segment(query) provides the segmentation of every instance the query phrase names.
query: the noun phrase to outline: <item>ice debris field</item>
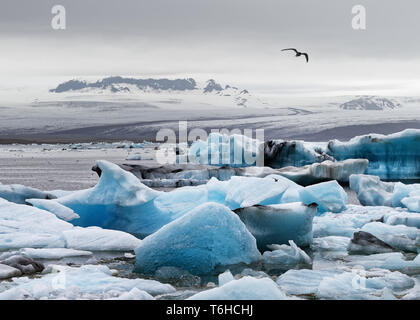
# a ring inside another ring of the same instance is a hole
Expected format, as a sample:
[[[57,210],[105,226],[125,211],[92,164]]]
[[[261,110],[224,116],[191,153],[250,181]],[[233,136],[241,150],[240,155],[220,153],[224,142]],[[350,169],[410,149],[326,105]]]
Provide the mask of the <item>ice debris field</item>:
[[[97,181],[93,187],[76,190],[43,190],[18,184],[0,184],[0,299],[193,299],[420,299],[420,183],[413,183],[420,178],[420,130],[407,130],[386,136],[373,134],[354,138],[347,142],[333,141],[318,144],[301,141],[272,140],[263,142],[242,136],[227,136],[212,134],[207,141],[198,141],[189,146],[177,146],[177,162],[165,166],[144,162],[144,153],[136,152],[126,158],[130,163],[120,164],[98,159],[92,168]],[[82,158],[85,150],[100,148],[109,150],[159,148],[158,144],[143,143],[137,144],[81,144],[71,147],[82,151],[77,155]],[[255,166],[262,157],[264,166]],[[22,149],[34,147],[19,145]],[[350,201],[351,194],[357,201]]]

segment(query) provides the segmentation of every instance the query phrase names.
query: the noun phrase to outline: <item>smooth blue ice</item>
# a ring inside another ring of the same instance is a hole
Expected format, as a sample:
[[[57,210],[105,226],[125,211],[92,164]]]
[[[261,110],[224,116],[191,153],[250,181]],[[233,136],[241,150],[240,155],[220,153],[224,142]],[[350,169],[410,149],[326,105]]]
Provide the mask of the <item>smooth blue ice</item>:
[[[318,204],[318,211],[322,213],[323,212],[335,212],[335,213],[343,211],[346,207],[347,201],[347,194],[343,188],[335,181],[326,182],[317,184],[306,187],[300,192],[300,198],[303,203],[308,205],[312,203]]]
[[[206,203],[196,208],[185,215],[168,224],[153,234],[145,238],[135,251],[136,255],[135,271],[140,273],[153,274],[159,267],[166,266],[178,267],[193,274],[206,274],[212,271],[217,267],[242,263],[248,264],[260,259],[261,255],[257,248],[255,239],[237,216],[225,206],[215,203]]]

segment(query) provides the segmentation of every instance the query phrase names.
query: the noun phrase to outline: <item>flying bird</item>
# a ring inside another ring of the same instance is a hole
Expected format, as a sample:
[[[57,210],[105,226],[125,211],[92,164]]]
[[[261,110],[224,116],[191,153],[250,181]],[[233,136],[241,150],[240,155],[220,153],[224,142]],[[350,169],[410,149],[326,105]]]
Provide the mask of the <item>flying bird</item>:
[[[300,52],[294,48],[287,48],[285,49],[280,50],[283,51],[289,51],[287,50],[294,51],[296,53],[295,57],[298,57],[303,55],[304,56],[305,56],[307,64],[309,61],[309,57],[307,53],[301,52]]]

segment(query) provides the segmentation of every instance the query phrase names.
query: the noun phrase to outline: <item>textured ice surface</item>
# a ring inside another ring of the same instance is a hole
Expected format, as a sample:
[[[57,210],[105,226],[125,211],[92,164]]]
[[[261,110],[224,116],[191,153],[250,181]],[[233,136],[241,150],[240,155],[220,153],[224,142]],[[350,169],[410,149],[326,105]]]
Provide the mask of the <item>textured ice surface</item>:
[[[71,224],[60,219],[50,212],[26,205],[17,204],[0,199],[0,249],[41,248],[68,248],[86,250],[102,251],[123,250],[132,250],[140,244],[140,240],[129,234],[119,231],[96,228],[85,228],[75,227]]]
[[[322,251],[347,251],[347,248],[351,239],[349,237],[335,236],[328,236],[324,237],[314,238],[311,247],[313,250]]]
[[[300,246],[308,246],[312,241],[312,224],[313,218],[317,212],[317,205],[308,206],[304,205],[298,201],[297,203],[292,203],[272,205],[263,206],[259,205],[235,210],[250,232],[256,239],[259,250],[267,250],[267,245],[274,244],[288,244],[290,239]]]
[[[420,271],[420,255],[417,255],[413,260],[409,260],[405,258],[403,254],[399,252],[394,252],[392,253],[373,254],[366,256],[358,256],[354,255],[346,257],[347,263],[345,263],[349,266],[362,266],[363,268],[370,269],[380,268],[389,270],[394,271],[399,271],[408,274],[418,274]]]
[[[355,175],[350,175],[350,188],[355,191],[361,204],[367,206],[392,206],[393,200],[394,183],[390,183],[382,182],[378,176],[366,175],[359,174]]]
[[[330,181],[309,186],[304,188],[300,193],[301,201],[308,205],[312,203],[318,204],[318,212],[340,212],[345,209],[347,202],[347,194],[343,188],[335,181]]]
[[[368,166],[368,160],[364,159],[347,159],[340,162],[334,162],[330,160],[327,160],[320,163],[315,163],[302,167],[286,167],[278,170],[281,175],[293,181],[302,185],[307,185],[328,180],[336,180],[343,183],[349,182],[349,177],[353,174],[363,174]]]
[[[6,279],[18,276],[20,276],[22,273],[19,269],[0,263],[0,280]]]
[[[358,231],[366,224],[376,220],[382,219],[387,214],[399,213],[401,211],[387,207],[367,207],[356,205],[348,205],[346,210],[338,214],[328,212],[314,218],[313,225],[313,236],[316,237],[337,236],[352,237],[354,232]]]
[[[75,227],[71,229],[63,231],[63,236],[67,247],[79,250],[96,251],[128,251],[133,250],[141,244],[142,241],[127,233],[115,230],[108,230],[97,227],[89,227],[85,228],[79,227]]]
[[[249,263],[259,260],[261,256],[257,248],[255,239],[246,228],[237,215],[224,206],[216,203],[207,203],[200,206],[178,219],[168,224],[153,234],[145,238],[136,250],[136,258],[135,271],[142,273],[154,273],[160,266],[174,266],[188,271],[194,274],[205,274],[210,272],[217,266],[231,265],[241,263]]]
[[[21,204],[26,204],[25,200],[30,198],[47,199],[51,199],[56,197],[51,194],[46,192],[41,191],[37,189],[16,184],[10,185],[4,185],[0,183],[0,198],[16,203]]]
[[[372,234],[386,243],[395,248],[400,250],[407,251],[417,252],[417,249],[415,243],[416,238],[420,236],[420,229],[413,227],[408,227],[404,225],[389,225],[379,222],[372,222],[363,226],[361,230]]]
[[[398,272],[391,272],[387,270],[377,270],[367,271],[360,269],[346,270],[309,270],[304,269],[300,270],[289,270],[278,278],[277,282],[281,289],[289,294],[314,296],[320,299],[378,299],[382,298],[383,290],[386,288],[396,291],[400,291],[408,289],[414,286],[414,281],[409,277]]]
[[[246,276],[238,280],[233,280],[226,283],[220,287],[200,292],[192,296],[187,300],[284,300],[288,297],[282,292],[274,281],[268,278],[257,279],[249,276]]]
[[[414,129],[408,129],[401,132],[388,135],[373,134],[358,136],[346,142],[332,140],[327,143],[314,143],[299,141],[269,140],[259,146],[258,142],[252,141],[252,148],[245,147],[240,144],[230,144],[241,150],[238,155],[257,153],[256,156],[261,157],[264,152],[264,165],[274,168],[281,168],[289,166],[299,167],[327,160],[366,159],[370,161],[365,173],[389,179],[415,179],[420,178],[419,168],[420,150],[419,138],[420,130]],[[201,155],[207,161],[214,153],[215,159],[220,159],[219,153],[232,137],[216,135],[207,142],[200,141],[194,144],[189,152],[195,155]],[[243,165],[254,165],[250,163],[247,164],[239,155],[236,160]],[[200,154],[197,150],[203,150]]]
[[[339,161],[351,158],[364,158],[369,160],[369,165],[365,174],[375,175],[382,178],[393,179],[413,179],[420,178],[420,172],[418,169],[420,166],[420,145],[419,140],[420,134],[420,130],[412,129],[408,129],[401,132],[388,135],[373,134],[356,137],[347,142],[341,142],[337,140],[333,140],[328,143],[328,148],[327,153]]]
[[[258,153],[258,149],[261,144],[257,139],[253,139],[242,135],[229,135],[212,132],[208,137],[207,141],[197,140],[191,146],[188,151],[188,161],[191,163],[217,165],[228,165],[232,167],[239,167],[255,165]]]
[[[63,220],[68,221],[79,218],[79,215],[78,215],[71,209],[67,207],[62,205],[56,201],[52,200],[38,199],[27,199],[26,202],[40,209],[48,211],[54,214],[59,218]]]
[[[291,240],[289,242],[290,245],[279,245],[275,244],[268,246],[272,251],[265,251],[263,254],[263,262],[269,265],[274,265],[279,268],[289,269],[296,266],[311,265],[313,260],[301,249]]]
[[[48,267],[50,272],[38,279],[20,278],[13,279],[13,287],[0,293],[0,300],[9,299],[19,299],[23,298],[42,299],[46,298],[55,299],[102,299],[118,297],[136,288],[146,292],[151,295],[157,295],[176,291],[170,284],[163,284],[155,280],[135,279],[129,279],[112,276],[112,271],[106,266],[100,265],[85,265],[77,268],[64,266],[53,265]]]
[[[63,248],[24,248],[19,250],[19,253],[29,257],[33,259],[60,259],[66,257],[70,257],[91,256],[93,252],[87,251],[79,250]]]

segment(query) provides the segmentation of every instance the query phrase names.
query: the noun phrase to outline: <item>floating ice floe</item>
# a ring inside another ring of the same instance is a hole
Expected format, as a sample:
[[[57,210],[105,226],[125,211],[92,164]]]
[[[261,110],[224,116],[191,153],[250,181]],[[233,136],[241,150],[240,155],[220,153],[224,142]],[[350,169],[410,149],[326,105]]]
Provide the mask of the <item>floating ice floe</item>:
[[[12,288],[0,293],[0,300],[21,299],[91,299],[128,298],[134,294],[137,298],[142,297],[150,299],[149,295],[153,296],[163,294],[175,292],[175,288],[168,284],[163,284],[155,280],[135,279],[129,279],[112,276],[112,271],[106,266],[102,265],[85,265],[77,268],[73,267],[54,265],[48,267],[48,273],[37,279],[31,279],[26,277],[14,278],[12,284]],[[147,295],[143,294],[139,295],[137,291],[131,291],[135,288],[149,294]],[[131,292],[130,296],[127,295]]]
[[[4,185],[0,183],[0,197],[11,202],[22,204],[26,204],[26,200],[31,198],[42,199],[52,199],[56,197],[48,192],[44,192],[37,189],[16,184],[8,185]]]
[[[265,251],[263,254],[263,260],[266,265],[270,265],[278,269],[290,269],[299,266],[308,266],[312,265],[312,259],[301,249],[291,240],[289,242],[290,246],[288,245],[279,245],[275,244],[268,246],[272,251]]]
[[[9,250],[25,248],[64,248],[95,251],[130,251],[137,247],[141,241],[130,234],[114,230],[109,230],[98,228],[85,228],[75,227],[71,224],[60,219],[50,212],[26,205],[17,204],[0,199],[0,250]]]
[[[160,266],[174,266],[188,271],[194,274],[207,274],[213,271],[216,267],[243,263],[247,264],[260,260],[261,256],[257,248],[255,239],[246,228],[237,215],[221,204],[213,203],[206,203],[191,211],[187,214],[168,224],[153,234],[145,238],[135,251],[136,255],[135,272],[153,274]]]
[[[389,225],[379,222],[372,222],[365,225],[360,229],[373,235],[386,243],[394,248],[405,251],[417,252],[417,248],[415,242],[417,237],[420,237],[420,229],[413,227],[408,227],[404,225]]]
[[[269,278],[264,278],[258,279],[248,276],[246,276],[238,280],[231,280],[219,287],[201,292],[192,296],[187,300],[284,300],[288,298],[280,289],[274,281]]]
[[[302,296],[311,296],[320,299],[383,299],[390,296],[384,295],[384,289],[390,289],[396,293],[414,287],[414,280],[407,276],[398,272],[393,272],[386,270],[365,270],[356,268],[347,270],[309,270],[305,269],[297,270],[290,270],[283,274],[277,279],[277,283],[283,291],[288,294]]]
[[[300,194],[301,201],[308,205],[312,203],[318,204],[318,212],[340,212],[346,208],[347,200],[347,194],[343,188],[335,181],[331,181],[329,182],[320,183],[305,187]]]
[[[126,157],[126,160],[142,160],[142,155],[137,153],[133,154],[131,154]]]
[[[400,182],[395,183],[389,182],[382,182],[378,176],[362,175],[350,175],[350,188],[356,192],[359,200],[362,205],[371,206],[381,206],[404,207],[408,208],[411,211],[420,213],[420,184],[415,184],[407,185]]]
[[[392,197],[394,189],[394,183],[381,182],[378,176],[365,175],[361,174],[350,175],[350,188],[356,192],[358,198],[360,203],[365,206],[392,206]]]
[[[393,252],[391,253],[387,253],[367,255],[350,255],[344,258],[346,265],[351,266],[360,266],[366,269],[373,269],[378,268],[385,269],[393,271],[398,271],[402,272],[406,274],[418,274],[420,271],[420,255],[417,255],[413,260],[409,260],[400,252]]]
[[[363,231],[359,231],[354,233],[353,237],[350,242],[347,250],[351,253],[366,254],[370,254],[391,252],[395,251],[395,249],[383,241],[379,239],[373,235],[367,232]]]
[[[79,250],[63,248],[23,248],[19,250],[19,254],[21,254],[33,259],[43,259],[50,260],[59,259],[67,257],[72,257],[91,256],[93,252],[87,251]]]
[[[312,240],[312,226],[313,218],[317,212],[317,206],[313,205],[307,206],[302,203],[299,202],[295,203],[290,203],[264,206],[260,205],[237,209],[235,211],[251,233],[256,239],[259,250],[267,250],[267,245],[276,244],[285,244],[292,240],[299,246],[307,246],[311,244]]]
[[[402,211],[400,210],[388,207],[383,207],[379,206],[375,207],[368,207],[357,205],[347,205],[347,208],[339,214],[336,214],[328,212],[314,218],[313,223],[313,236],[318,237],[335,236],[352,237],[354,232],[358,231],[365,225],[373,221],[382,220],[386,216],[400,213]]]

